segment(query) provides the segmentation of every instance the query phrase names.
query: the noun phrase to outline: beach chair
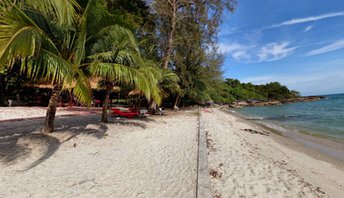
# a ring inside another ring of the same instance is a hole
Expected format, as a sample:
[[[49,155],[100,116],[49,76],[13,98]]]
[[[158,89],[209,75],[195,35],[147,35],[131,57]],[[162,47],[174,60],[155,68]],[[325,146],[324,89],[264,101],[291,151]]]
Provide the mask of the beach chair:
[[[145,117],[149,116],[149,114],[147,110],[148,109],[141,109],[139,110],[140,114],[140,117]]]
[[[129,119],[139,116],[139,113],[137,112],[130,112],[120,111],[122,110],[115,108],[113,108],[111,109],[114,115],[118,115],[120,116],[129,118]]]

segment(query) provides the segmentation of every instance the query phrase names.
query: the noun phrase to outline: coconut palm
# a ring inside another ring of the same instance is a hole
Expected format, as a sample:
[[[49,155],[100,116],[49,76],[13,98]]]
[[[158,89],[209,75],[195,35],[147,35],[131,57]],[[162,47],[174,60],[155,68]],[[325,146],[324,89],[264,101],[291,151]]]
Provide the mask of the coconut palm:
[[[161,94],[162,98],[167,98],[172,95],[178,95],[180,92],[180,88],[178,84],[179,80],[180,80],[178,76],[171,70],[162,68],[158,65],[160,64],[155,64],[155,71],[159,73],[158,83],[159,91]],[[158,103],[153,97],[149,102],[148,106],[148,110],[152,113],[154,113],[157,105],[160,105],[159,101]]]
[[[119,22],[116,17],[107,12],[104,8],[103,9],[94,9],[88,20],[90,24],[88,32],[90,36],[86,39],[85,62],[83,65],[92,77],[102,78],[106,93],[103,108],[101,122],[107,122],[107,112],[110,94],[114,86],[118,86],[123,84],[130,85],[141,91],[145,95],[147,99],[153,98],[160,103],[161,100],[158,86],[158,80],[160,75],[150,63],[150,62],[141,56],[137,41],[132,32],[128,29],[118,25]],[[97,7],[102,7],[99,3]]]
[[[145,74],[150,69],[139,67],[139,53],[125,53],[125,50],[117,51],[114,44],[120,44],[118,39],[122,38],[127,39],[127,43],[134,43],[134,38],[130,32],[118,25],[118,19],[107,13],[100,0],[86,0],[78,2],[74,0],[46,0],[42,1],[22,0],[17,3],[13,3],[9,0],[5,0],[0,3],[0,66],[12,66],[18,60],[21,64],[21,71],[32,78],[47,81],[53,85],[52,94],[50,99],[42,132],[47,133],[54,131],[54,121],[57,105],[58,96],[61,90],[72,85],[74,95],[82,102],[89,105],[91,100],[88,80],[84,72],[87,67],[91,73],[102,76],[107,69],[107,80],[119,83],[124,82],[135,85],[144,91],[148,98],[152,95],[159,95],[151,91],[154,87],[154,79],[144,79]],[[128,65],[136,66],[131,69]],[[119,59],[122,63],[118,64]]]
[[[161,100],[159,87],[157,86],[160,73],[156,72],[155,68],[146,65],[142,61],[138,66],[136,60],[140,60],[142,58],[131,56],[135,54],[127,50],[123,49],[123,53],[126,53],[127,58],[131,59],[127,61],[118,55],[113,56],[119,56],[110,62],[107,62],[98,56],[97,60],[88,65],[87,69],[90,74],[95,77],[99,77],[103,79],[103,86],[106,90],[105,99],[103,105],[101,121],[104,122],[108,122],[107,115],[107,111],[109,104],[109,100],[110,94],[114,87],[115,86],[121,85],[125,84],[133,86],[138,90],[143,93],[148,100],[152,98],[160,104]]]
[[[7,66],[11,67],[18,60],[21,64],[21,71],[34,79],[38,79],[50,82],[53,86],[52,93],[50,99],[42,132],[47,133],[53,131],[54,121],[59,93],[65,85],[70,84],[74,81],[75,86],[74,91],[75,95],[83,102],[90,102],[89,91],[86,79],[79,67],[81,53],[75,49],[78,47],[74,44],[80,39],[77,35],[76,27],[77,21],[77,14],[79,7],[76,1],[72,0],[67,1],[61,0],[34,1],[26,0],[19,1],[19,3],[13,3],[8,0],[4,0],[0,5],[0,66]]]

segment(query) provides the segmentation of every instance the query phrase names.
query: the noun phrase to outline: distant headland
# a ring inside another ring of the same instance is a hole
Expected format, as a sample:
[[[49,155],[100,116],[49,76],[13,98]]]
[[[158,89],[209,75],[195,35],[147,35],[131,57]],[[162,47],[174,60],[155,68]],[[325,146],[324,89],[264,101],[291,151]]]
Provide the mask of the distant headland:
[[[322,99],[326,99],[326,97],[324,96],[306,96],[304,97],[300,97],[288,99],[276,100],[252,100],[236,101],[229,104],[229,107],[236,108],[246,107],[253,106],[270,106],[286,104],[290,103],[303,102],[308,102],[317,101]]]
[[[265,106],[280,105],[290,103],[315,101],[320,100],[326,98],[325,96],[301,96],[299,92],[294,90],[290,90],[287,86],[282,85],[278,82],[272,82],[262,85],[255,85],[251,83],[243,83],[236,79],[227,78],[223,82],[221,92],[218,92],[211,97],[215,99],[214,102],[217,103],[227,104],[231,107],[236,108],[251,106]]]

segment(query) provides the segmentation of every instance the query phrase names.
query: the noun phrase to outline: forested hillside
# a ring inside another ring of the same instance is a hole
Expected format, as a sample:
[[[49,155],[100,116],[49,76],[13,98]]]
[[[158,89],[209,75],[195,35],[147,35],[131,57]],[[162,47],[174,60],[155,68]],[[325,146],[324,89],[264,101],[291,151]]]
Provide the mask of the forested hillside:
[[[242,83],[236,79],[232,79],[226,78],[224,81],[216,92],[213,92],[211,95],[215,102],[219,102],[228,103],[239,100],[282,100],[295,98],[300,97],[300,93],[294,90],[290,90],[286,87],[277,82],[273,82],[262,85],[254,85],[251,83]]]

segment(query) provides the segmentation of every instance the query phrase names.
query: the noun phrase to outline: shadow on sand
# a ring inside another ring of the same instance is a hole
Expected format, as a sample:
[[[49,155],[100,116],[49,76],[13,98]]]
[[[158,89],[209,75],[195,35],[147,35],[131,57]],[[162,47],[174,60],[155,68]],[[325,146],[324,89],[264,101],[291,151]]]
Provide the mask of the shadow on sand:
[[[57,117],[55,121],[55,131],[51,134],[44,134],[40,133],[43,121],[43,119],[28,120],[16,122],[6,122],[0,123],[0,162],[6,166],[9,166],[26,160],[34,150],[38,150],[42,153],[40,157],[33,162],[21,171],[25,171],[35,167],[49,158],[58,150],[61,144],[81,134],[92,136],[98,139],[102,138],[108,129],[108,127],[104,124],[99,122],[99,117],[96,115],[88,115],[86,116],[73,116],[73,118],[66,116]],[[66,136],[65,140],[61,140],[60,136]],[[88,127],[92,124],[92,128]]]
[[[149,117],[133,119],[120,118],[109,116],[109,123],[105,124],[100,122],[100,115],[83,115],[81,116],[58,116],[55,120],[55,131],[50,134],[44,134],[40,133],[44,119],[36,119],[13,122],[4,122],[0,123],[0,161],[3,165],[8,166],[23,162],[30,157],[33,152],[39,152],[38,157],[21,171],[26,171],[37,166],[38,165],[48,159],[59,149],[60,145],[76,137],[81,134],[91,136],[98,139],[102,139],[108,130],[108,126],[115,125],[119,125],[139,127],[146,129],[146,122],[155,122],[155,120]]]
[[[108,124],[116,125],[131,126],[139,127],[145,129],[146,129],[146,123],[151,122],[155,122],[157,121],[149,117],[145,117],[135,118],[129,119],[117,116],[111,116],[110,120]]]

